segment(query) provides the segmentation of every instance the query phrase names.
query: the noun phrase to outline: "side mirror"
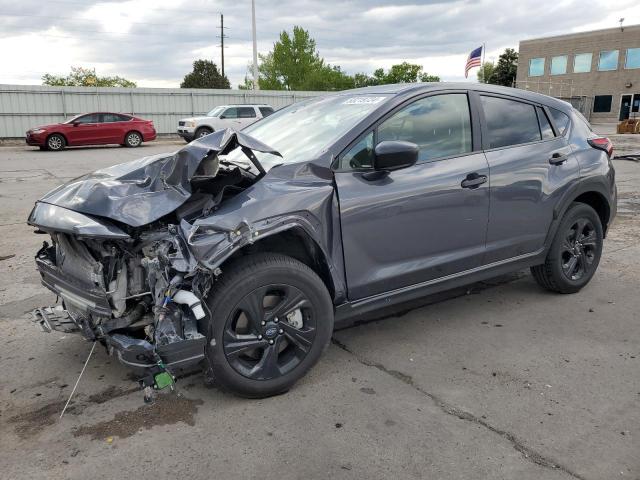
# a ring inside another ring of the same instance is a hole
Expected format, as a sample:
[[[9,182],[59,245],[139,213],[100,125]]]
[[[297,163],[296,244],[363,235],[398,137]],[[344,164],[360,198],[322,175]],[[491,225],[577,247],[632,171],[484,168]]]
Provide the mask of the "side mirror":
[[[76,127],[81,123],[76,121],[75,121],[71,123],[73,124],[72,125],[75,127]]]
[[[224,114],[219,117],[221,119],[226,119],[227,118]]]
[[[374,153],[373,167],[375,171],[394,171],[412,166],[418,161],[419,147],[415,143],[400,141],[383,141],[376,145]]]

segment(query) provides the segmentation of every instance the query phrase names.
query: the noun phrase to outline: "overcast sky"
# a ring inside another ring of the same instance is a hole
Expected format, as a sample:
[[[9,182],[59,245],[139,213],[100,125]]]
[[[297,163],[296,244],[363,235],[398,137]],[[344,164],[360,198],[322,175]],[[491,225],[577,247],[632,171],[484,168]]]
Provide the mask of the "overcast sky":
[[[350,73],[367,72],[403,61],[421,64],[427,72],[438,75],[444,80],[464,80],[464,63],[469,51],[486,42],[488,59],[496,59],[505,47],[517,48],[519,40],[557,34],[617,26],[621,16],[627,25],[640,23],[640,0],[457,0],[406,1],[354,0],[256,0],[258,52],[267,53],[282,30],[298,25],[309,30],[322,57]],[[67,74],[71,66],[95,67],[99,75],[120,75],[147,87],[177,87],[195,59],[208,58],[220,64],[219,13],[223,12],[225,23],[225,70],[234,88],[243,81],[252,55],[251,34],[251,2],[247,0],[130,0],[126,1],[60,0],[0,0],[0,83],[40,84],[43,73]]]

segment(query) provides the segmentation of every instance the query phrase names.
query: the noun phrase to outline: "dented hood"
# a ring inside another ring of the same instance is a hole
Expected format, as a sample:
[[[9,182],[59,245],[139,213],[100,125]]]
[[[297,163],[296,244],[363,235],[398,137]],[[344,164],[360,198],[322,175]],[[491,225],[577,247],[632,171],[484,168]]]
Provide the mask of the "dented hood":
[[[108,218],[135,227],[150,223],[170,213],[188,200],[192,193],[190,181],[203,160],[228,153],[238,147],[242,148],[260,172],[264,174],[264,170],[252,151],[257,151],[279,155],[274,149],[247,135],[230,129],[225,129],[196,140],[174,153],[151,156],[99,170],[75,179],[46,194],[39,202],[54,205],[85,214]]]

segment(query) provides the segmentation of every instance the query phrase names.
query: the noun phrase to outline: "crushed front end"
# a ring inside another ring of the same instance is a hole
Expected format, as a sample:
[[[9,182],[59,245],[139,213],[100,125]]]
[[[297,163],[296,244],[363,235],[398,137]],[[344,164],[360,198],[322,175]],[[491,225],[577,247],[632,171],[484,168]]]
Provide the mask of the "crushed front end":
[[[221,162],[217,155],[241,147],[253,161],[250,148],[270,151],[268,147],[236,132],[223,131],[203,141],[198,141],[170,155],[151,157],[101,170],[75,180],[51,192],[36,203],[28,221],[40,233],[50,235],[36,255],[35,260],[43,285],[56,294],[62,304],[56,308],[39,308],[34,313],[35,320],[47,331],[80,332],[87,340],[99,342],[123,363],[135,370],[144,386],[159,386],[157,379],[193,369],[204,360],[209,316],[204,301],[217,273],[198,263],[190,253],[186,239],[192,222],[215,211],[218,205],[254,183],[264,171],[257,165],[258,174],[251,173],[250,169]]]

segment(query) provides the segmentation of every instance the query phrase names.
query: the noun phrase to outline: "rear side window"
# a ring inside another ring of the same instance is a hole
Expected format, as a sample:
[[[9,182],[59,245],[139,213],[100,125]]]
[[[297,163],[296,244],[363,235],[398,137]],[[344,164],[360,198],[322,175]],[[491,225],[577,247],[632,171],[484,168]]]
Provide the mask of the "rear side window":
[[[549,108],[553,121],[560,136],[564,136],[569,126],[570,120],[568,116],[564,113],[554,108]]]
[[[106,113],[102,115],[104,116],[102,121],[106,123],[128,121],[132,118],[124,115],[110,113]]]
[[[411,142],[417,144],[419,148],[419,162],[429,161],[450,156],[467,154],[472,151],[471,130],[469,107],[467,95],[457,93],[431,96],[416,101],[403,108],[381,124],[378,128],[377,143],[388,140],[399,140]]]
[[[241,118],[254,118],[256,117],[256,113],[254,107],[238,107],[238,117]]]
[[[266,117],[270,115],[275,112],[274,111],[273,108],[269,107],[259,107],[259,109],[263,117]]]
[[[495,97],[481,96],[488,135],[489,148],[496,148],[527,143],[541,140],[541,134],[534,105],[528,104],[513,100]]]
[[[536,107],[536,111],[537,111],[540,128],[543,139],[549,139],[555,137],[553,130],[544,110],[540,107]]]

